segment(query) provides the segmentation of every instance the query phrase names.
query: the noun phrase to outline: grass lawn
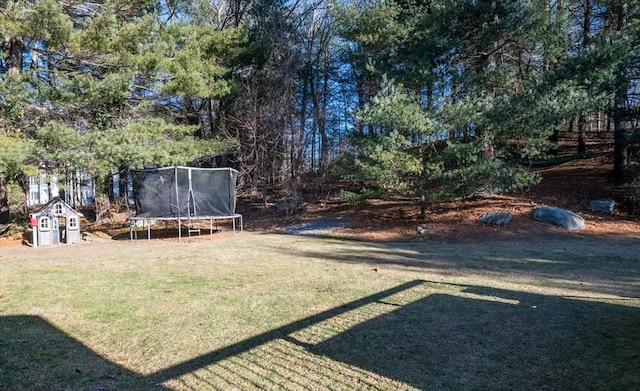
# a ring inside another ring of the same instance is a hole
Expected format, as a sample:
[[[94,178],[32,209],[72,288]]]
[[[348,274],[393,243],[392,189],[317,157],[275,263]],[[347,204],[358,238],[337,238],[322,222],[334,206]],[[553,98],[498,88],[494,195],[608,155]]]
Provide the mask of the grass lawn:
[[[0,390],[313,390],[640,390],[640,240],[575,239],[558,241],[486,243],[482,244],[374,243],[246,232],[180,243],[176,240],[101,241],[49,248],[0,247]]]

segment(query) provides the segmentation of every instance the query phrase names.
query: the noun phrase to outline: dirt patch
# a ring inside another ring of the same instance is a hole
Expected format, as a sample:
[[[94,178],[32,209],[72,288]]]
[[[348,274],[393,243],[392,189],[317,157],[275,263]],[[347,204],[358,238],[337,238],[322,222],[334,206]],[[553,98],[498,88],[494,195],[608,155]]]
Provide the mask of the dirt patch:
[[[553,238],[590,236],[623,238],[621,237],[640,238],[640,223],[635,219],[617,212],[610,215],[590,211],[581,207],[569,208],[585,218],[586,230],[577,232],[534,221],[531,216],[536,207],[544,205],[558,206],[554,203],[536,202],[525,196],[495,196],[481,200],[451,202],[433,205],[428,211],[425,219],[419,219],[419,209],[413,200],[401,199],[383,201],[374,199],[364,206],[356,207],[347,212],[316,204],[308,204],[305,212],[293,218],[283,218],[290,223],[284,229],[272,218],[261,219],[259,215],[248,215],[246,226],[251,230],[260,229],[277,232],[283,231],[289,233],[312,234],[311,228],[298,232],[290,227],[312,227],[314,221],[325,222],[332,216],[341,216],[340,224],[330,231],[315,232],[341,237],[375,241],[420,241],[431,240],[449,242],[473,242],[513,240],[540,240]],[[505,211],[511,213],[514,219],[506,226],[494,226],[482,224],[479,219],[483,214],[496,211]]]
[[[27,242],[24,238],[22,234],[5,234],[7,235],[0,236],[0,247],[16,245],[23,244],[27,244]]]
[[[303,211],[294,215],[253,209],[247,206],[241,211],[245,216],[245,228],[252,230],[263,230],[275,232],[287,232],[287,227],[340,218],[341,229],[329,232],[333,236],[375,241],[419,241],[474,242],[516,240],[532,241],[566,237],[583,237],[640,238],[640,219],[617,208],[610,214],[590,211],[591,200],[620,197],[620,190],[612,185],[608,178],[611,168],[607,154],[595,155],[586,159],[580,159],[558,166],[537,170],[543,179],[541,183],[516,193],[467,199],[461,199],[429,205],[425,219],[421,219],[417,200],[409,198],[397,198],[389,200],[369,200],[366,204],[358,206],[348,206],[336,198],[329,198],[319,202],[306,202]],[[570,231],[533,220],[531,216],[534,209],[545,205],[566,209],[583,216],[587,228],[583,231]],[[486,226],[478,220],[483,214],[497,211],[509,212],[514,218],[507,226]],[[426,227],[422,234],[417,227]]]

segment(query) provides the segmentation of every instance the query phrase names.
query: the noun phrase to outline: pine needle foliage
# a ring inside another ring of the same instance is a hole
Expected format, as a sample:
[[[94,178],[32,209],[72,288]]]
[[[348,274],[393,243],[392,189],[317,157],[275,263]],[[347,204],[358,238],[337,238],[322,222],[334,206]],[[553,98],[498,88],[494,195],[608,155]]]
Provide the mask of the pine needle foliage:
[[[634,90],[630,75],[637,69],[632,41],[637,43],[637,20],[628,17],[639,13],[638,1],[611,2],[597,1],[579,5],[541,1],[487,1],[451,0],[440,2],[418,2],[397,0],[386,2],[367,1],[341,4],[336,12],[344,55],[357,91],[352,142],[344,160],[357,173],[347,177],[377,181],[382,189],[412,191],[438,199],[472,195],[476,192],[505,192],[525,188],[541,180],[527,169],[527,162],[548,159],[555,149],[554,135],[573,120],[597,113],[607,113],[618,118],[630,118],[629,110],[620,109],[620,101],[629,102],[626,92]],[[428,126],[423,126],[418,117],[429,118]],[[406,165],[409,155],[416,161]]]

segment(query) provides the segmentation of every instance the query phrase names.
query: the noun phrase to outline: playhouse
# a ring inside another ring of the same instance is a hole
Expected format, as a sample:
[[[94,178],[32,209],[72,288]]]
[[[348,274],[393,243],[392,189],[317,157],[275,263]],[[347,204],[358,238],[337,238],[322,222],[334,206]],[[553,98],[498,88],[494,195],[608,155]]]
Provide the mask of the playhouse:
[[[56,245],[63,243],[71,244],[81,242],[80,220],[83,215],[75,210],[68,204],[59,197],[54,197],[37,212],[30,214],[30,223],[32,231],[32,239],[33,247]]]

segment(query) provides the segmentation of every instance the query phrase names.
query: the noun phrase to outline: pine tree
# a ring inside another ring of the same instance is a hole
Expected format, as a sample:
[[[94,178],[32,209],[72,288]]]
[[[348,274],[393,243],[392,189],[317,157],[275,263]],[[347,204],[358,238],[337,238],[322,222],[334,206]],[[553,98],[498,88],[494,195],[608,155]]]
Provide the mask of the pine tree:
[[[546,48],[548,57],[559,51],[558,34],[548,22],[542,6],[533,2],[470,1],[461,0],[439,3],[372,3],[355,23],[351,22],[345,27],[345,38],[355,42],[356,52],[367,60],[354,65],[356,72],[368,72],[380,80],[385,76],[396,80],[417,97],[433,124],[427,137],[416,137],[418,145],[412,145],[411,151],[432,150],[434,140],[447,145],[433,154],[414,155],[422,160],[423,172],[421,189],[426,186],[439,188],[432,196],[468,195],[476,191],[504,191],[532,184],[537,179],[515,162],[542,156],[548,147],[545,142],[553,125],[546,117],[543,107],[551,97],[533,99],[530,94],[540,76],[542,54],[539,49]],[[381,25],[375,22],[376,18],[365,17],[368,12],[381,15],[391,22]],[[375,122],[370,124],[361,121],[356,133],[368,129],[378,129]],[[370,49],[359,52],[360,47]]]
[[[181,121],[182,113],[174,109],[175,103],[198,99],[220,98],[230,93],[231,83],[228,69],[224,65],[240,55],[244,39],[241,30],[233,29],[222,32],[176,23],[169,23],[164,12],[168,9],[148,0],[126,1],[115,0],[97,3],[71,1],[62,3],[50,0],[0,2],[0,37],[3,43],[0,67],[0,130],[34,148],[26,155],[14,154],[22,160],[20,167],[27,163],[42,166],[59,176],[81,171],[93,174],[105,187],[112,169],[140,168],[146,165],[184,164],[204,156],[211,156],[229,149],[235,141],[215,138],[199,139],[202,134],[201,124]],[[6,175],[10,165],[3,164],[4,179],[19,180],[18,175]]]

